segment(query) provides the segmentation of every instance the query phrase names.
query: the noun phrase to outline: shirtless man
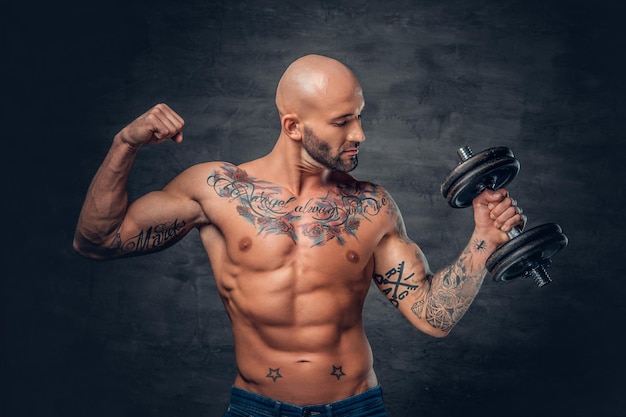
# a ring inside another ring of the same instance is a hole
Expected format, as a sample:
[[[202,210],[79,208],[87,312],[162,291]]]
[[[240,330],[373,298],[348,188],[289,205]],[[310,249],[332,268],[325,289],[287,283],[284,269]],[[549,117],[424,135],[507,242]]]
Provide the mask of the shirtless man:
[[[83,255],[97,260],[154,253],[173,245],[196,227],[211,264],[220,295],[232,324],[238,373],[234,382],[229,415],[253,415],[252,411],[241,411],[252,404],[260,415],[320,415],[331,409],[334,415],[385,415],[370,346],[363,329],[362,309],[372,279],[384,295],[417,329],[436,337],[446,336],[466,312],[480,288],[486,273],[485,260],[495,248],[509,239],[505,232],[525,222],[525,217],[505,190],[482,192],[473,203],[475,227],[468,244],[457,259],[437,273],[432,273],[420,248],[408,238],[399,209],[383,186],[357,180],[348,173],[357,166],[359,145],[366,139],[360,123],[364,100],[360,84],[347,66],[327,57],[308,54],[290,65],[280,80],[275,96],[282,129],[272,151],[263,157],[237,166],[227,162],[206,162],[187,168],[160,191],[151,192],[129,204],[125,185],[140,146],[171,140],[181,143],[184,120],[168,106],[160,103],[122,129],[114,138],[110,149],[89,188],[77,225],[74,248]],[[368,414],[347,414],[363,405]]]

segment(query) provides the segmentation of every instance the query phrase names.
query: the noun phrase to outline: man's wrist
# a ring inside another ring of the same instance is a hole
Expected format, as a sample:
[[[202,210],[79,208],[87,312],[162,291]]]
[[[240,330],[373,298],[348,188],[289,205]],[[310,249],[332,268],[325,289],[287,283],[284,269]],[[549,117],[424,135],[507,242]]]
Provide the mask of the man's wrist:
[[[498,230],[494,228],[489,231],[483,230],[476,228],[473,233],[472,238],[472,242],[479,242],[481,247],[485,249],[489,254],[495,250],[500,246],[510,240],[509,236],[504,232]]]
[[[129,142],[124,137],[122,132],[118,132],[114,137],[113,141],[114,145],[120,146],[133,153],[135,153],[139,150],[140,146],[141,145],[135,144],[133,144]]]

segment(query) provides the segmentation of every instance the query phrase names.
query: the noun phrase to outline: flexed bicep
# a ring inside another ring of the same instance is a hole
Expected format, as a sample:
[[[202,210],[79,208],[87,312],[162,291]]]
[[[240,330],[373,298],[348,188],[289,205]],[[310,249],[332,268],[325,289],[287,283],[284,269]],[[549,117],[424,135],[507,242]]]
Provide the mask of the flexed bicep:
[[[171,195],[163,194],[148,195],[139,199],[135,205],[142,208],[130,210],[128,203],[127,184],[132,166],[139,148],[144,144],[161,142],[168,139],[178,142],[182,141],[182,128],[185,121],[166,104],[162,103],[155,106],[126,126],[115,136],[109,150],[91,182],[86,194],[76,226],[72,247],[80,254],[95,259],[103,259],[134,254],[149,253],[164,247],[188,230],[178,222],[167,218],[172,207],[169,203]],[[164,239],[169,233],[173,233],[174,238]]]
[[[382,244],[383,247],[375,252],[375,268],[373,276],[374,281],[380,290],[396,308],[400,308],[404,299],[414,298],[415,294],[419,293],[428,278],[428,265],[425,257],[419,247],[412,242],[388,237],[389,241]]]
[[[426,298],[430,291],[432,274],[426,257],[419,246],[408,237],[405,228],[400,212],[396,211],[394,215],[394,224],[378,245],[374,253],[375,263],[373,275],[373,280],[381,292],[398,311],[402,313],[414,326],[425,332],[432,334],[432,328],[421,315]]]
[[[197,195],[204,182],[202,174],[205,170],[196,166],[188,169],[176,177],[162,190],[150,192],[132,202],[116,221],[94,222],[80,228],[75,240],[75,246],[81,254],[96,259],[136,256],[157,252],[167,248],[180,240],[192,229],[209,222],[202,208]],[[107,211],[105,206],[102,210]]]
[[[431,272],[425,255],[416,244],[407,240],[393,238],[386,244],[388,248],[378,252],[375,257],[376,263],[374,275],[374,280],[377,286],[390,302],[413,326],[427,334],[437,337],[446,336],[457,321],[447,318],[446,314],[450,313],[447,307],[456,297],[453,291],[447,291],[441,285],[439,277]]]

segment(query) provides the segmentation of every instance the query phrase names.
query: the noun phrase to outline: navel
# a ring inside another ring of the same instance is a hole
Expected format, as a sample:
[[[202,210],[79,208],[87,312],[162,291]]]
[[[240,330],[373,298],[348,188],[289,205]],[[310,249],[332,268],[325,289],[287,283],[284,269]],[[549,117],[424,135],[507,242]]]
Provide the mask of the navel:
[[[252,245],[252,239],[249,237],[243,237],[239,242],[239,247],[240,251],[244,252],[249,251]]]
[[[357,263],[361,260],[360,259],[359,255],[355,251],[349,250],[346,255],[346,256],[348,260],[349,261],[353,263]]]

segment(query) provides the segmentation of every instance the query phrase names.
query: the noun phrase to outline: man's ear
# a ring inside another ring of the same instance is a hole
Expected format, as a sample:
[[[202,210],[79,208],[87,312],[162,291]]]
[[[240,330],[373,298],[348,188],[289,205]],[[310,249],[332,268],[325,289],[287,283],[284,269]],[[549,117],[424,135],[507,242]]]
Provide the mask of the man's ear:
[[[296,114],[290,113],[282,116],[281,120],[282,128],[285,133],[289,137],[294,140],[301,140],[303,132],[303,127],[301,122],[299,118]]]

